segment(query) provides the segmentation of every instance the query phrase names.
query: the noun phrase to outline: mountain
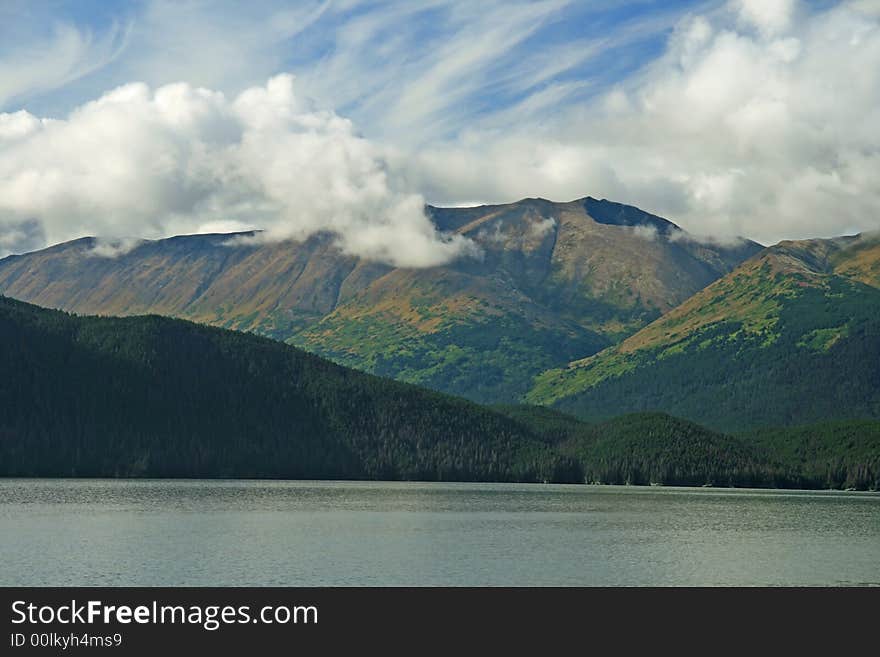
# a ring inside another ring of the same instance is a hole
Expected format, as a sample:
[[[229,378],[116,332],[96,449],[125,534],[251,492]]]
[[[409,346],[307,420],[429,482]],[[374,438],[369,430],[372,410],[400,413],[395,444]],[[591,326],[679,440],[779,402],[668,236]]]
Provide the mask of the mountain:
[[[81,313],[109,315],[161,314],[256,333],[283,340],[352,367],[485,402],[511,402],[526,392],[535,374],[597,352],[638,330],[726,273],[763,247],[747,240],[730,245],[701,242],[668,221],[630,206],[587,197],[567,204],[529,198],[512,204],[463,208],[428,208],[428,213],[440,231],[468,236],[482,248],[483,258],[464,258],[443,267],[424,269],[393,268],[342,254],[326,234],[302,242],[262,243],[247,235],[197,235],[143,242],[126,251],[110,249],[91,237],[0,260],[0,293],[43,306]]]
[[[0,297],[0,476],[86,476],[310,478],[524,481],[583,481],[583,474],[572,459],[557,454],[541,437],[519,422],[467,401],[347,369],[293,347],[266,338],[155,316],[120,318],[77,317]]]
[[[880,483],[880,422],[847,423],[762,431],[742,436],[726,435],[665,414],[637,414],[591,424],[551,409],[529,406],[481,407],[469,401],[348,369],[279,342],[258,336],[157,316],[115,318],[77,317],[0,296],[0,476],[57,477],[192,477],[579,482],[691,485],[784,486],[877,488]]]
[[[586,418],[597,419],[634,411],[657,410],[684,417],[723,431],[744,430],[761,426],[794,425],[836,419],[880,418],[880,237],[872,234],[826,240],[787,241],[765,250],[613,348],[540,375],[526,398],[532,403],[550,405]]]

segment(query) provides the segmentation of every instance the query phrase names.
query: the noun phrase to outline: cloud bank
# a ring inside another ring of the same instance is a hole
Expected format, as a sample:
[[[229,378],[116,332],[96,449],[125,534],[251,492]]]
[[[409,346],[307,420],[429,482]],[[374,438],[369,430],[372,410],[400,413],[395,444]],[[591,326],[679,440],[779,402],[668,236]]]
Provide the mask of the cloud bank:
[[[382,149],[357,134],[351,122],[330,111],[318,110],[296,96],[291,75],[280,75],[231,99],[218,92],[179,83],[154,89],[139,83],[125,85],[79,107],[63,120],[38,118],[26,111],[0,114],[0,229],[6,236],[0,246],[11,251],[22,245],[32,249],[35,231],[49,244],[90,234],[108,238],[150,238],[190,232],[258,228],[264,230],[261,240],[304,239],[321,232],[333,233],[343,252],[399,266],[419,267],[439,265],[476,249],[461,236],[440,236],[424,214],[424,198],[400,187],[389,173]]]
[[[721,236],[738,234],[770,243],[786,238],[830,236],[880,228],[880,14],[872,3],[844,3],[825,11],[811,13],[807,4],[788,0],[735,0],[712,12],[689,16],[677,25],[660,56],[634,75],[585,103],[570,108],[559,121],[514,125],[509,131],[472,131],[423,151],[408,165],[431,202],[440,204],[464,197],[489,202],[530,195],[568,200],[589,194],[633,204],[670,218],[694,233]]]

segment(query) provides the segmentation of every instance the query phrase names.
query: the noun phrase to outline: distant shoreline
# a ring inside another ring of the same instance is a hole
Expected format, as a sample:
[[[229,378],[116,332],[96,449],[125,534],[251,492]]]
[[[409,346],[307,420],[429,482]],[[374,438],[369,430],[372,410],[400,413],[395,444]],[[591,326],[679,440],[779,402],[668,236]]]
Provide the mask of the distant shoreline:
[[[313,484],[425,484],[448,485],[511,485],[548,486],[556,488],[574,487],[585,488],[668,489],[731,491],[778,491],[795,492],[862,493],[879,494],[880,490],[876,489],[834,488],[812,488],[798,487],[687,485],[673,484],[626,484],[587,482],[580,483],[566,482],[509,481],[461,480],[364,479],[317,479],[313,478],[297,479],[262,477],[148,477],[127,476],[123,477],[47,476],[0,476],[0,482],[19,481],[84,481],[107,482],[250,482]]]

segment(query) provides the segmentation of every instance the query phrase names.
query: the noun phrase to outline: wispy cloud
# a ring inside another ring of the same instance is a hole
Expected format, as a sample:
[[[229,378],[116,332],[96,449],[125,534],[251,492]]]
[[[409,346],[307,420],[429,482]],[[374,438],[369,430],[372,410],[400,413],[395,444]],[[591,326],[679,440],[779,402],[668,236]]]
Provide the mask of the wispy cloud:
[[[542,2],[473,2],[389,3],[350,15],[335,15],[340,26],[318,60],[303,67],[299,77],[305,91],[353,116],[372,134],[409,147],[454,137],[483,121],[497,125],[506,115],[511,121],[517,118],[513,108],[547,107],[551,97],[561,108],[575,102],[605,74],[603,67],[590,68],[592,62],[611,59],[623,46],[656,38],[673,25],[687,9],[679,4],[652,13],[647,18],[639,15],[621,18],[610,27],[607,14],[633,4],[624,2],[575,3],[570,0],[546,0]]]
[[[307,0],[293,4],[279,0],[242,3],[229,0],[196,0],[184,3],[167,0],[147,0],[107,14],[125,28],[125,39],[112,58],[93,57],[87,78],[58,95],[36,98],[39,109],[57,116],[113,87],[136,80],[155,86],[181,81],[234,94],[273,75],[288,72],[296,74],[301,92],[353,119],[368,135],[408,146],[453,136],[483,120],[496,123],[495,115],[514,106],[533,107],[551,96],[562,106],[581,100],[580,92],[604,86],[610,74],[639,67],[645,55],[638,49],[629,52],[626,46],[660,42],[663,34],[700,0],[684,0],[648,6],[644,0],[596,0],[586,4],[572,0],[487,0],[477,3],[466,0],[385,1]],[[35,2],[20,5],[11,23],[52,21],[52,5]],[[107,25],[93,25],[88,15],[64,14],[67,28],[86,36],[110,31]],[[18,98],[18,106],[28,106],[43,89],[34,87]],[[69,68],[75,58],[72,53],[62,51],[56,59]],[[24,77],[36,80],[52,78],[34,71]]]
[[[102,34],[96,35],[87,29],[80,29],[72,24],[59,23],[54,25],[50,33],[37,35],[13,34],[14,26],[7,25],[0,30],[0,34],[3,38],[0,48],[0,109],[14,102],[20,102],[35,94],[43,93],[66,86],[103,67],[114,60],[124,50],[131,26],[116,24]]]

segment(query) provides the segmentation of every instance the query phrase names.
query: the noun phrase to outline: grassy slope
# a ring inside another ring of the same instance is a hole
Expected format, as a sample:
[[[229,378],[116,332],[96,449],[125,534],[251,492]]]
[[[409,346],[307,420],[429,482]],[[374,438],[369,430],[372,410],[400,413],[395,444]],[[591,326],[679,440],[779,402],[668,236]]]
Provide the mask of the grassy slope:
[[[292,343],[348,366],[486,402],[517,398],[526,392],[530,380],[536,373],[583,352],[592,353],[608,345],[607,339],[572,322],[567,322],[526,298],[506,288],[460,272],[440,270],[430,276],[412,272],[382,279],[364,295],[338,308],[315,326],[291,339]]]

